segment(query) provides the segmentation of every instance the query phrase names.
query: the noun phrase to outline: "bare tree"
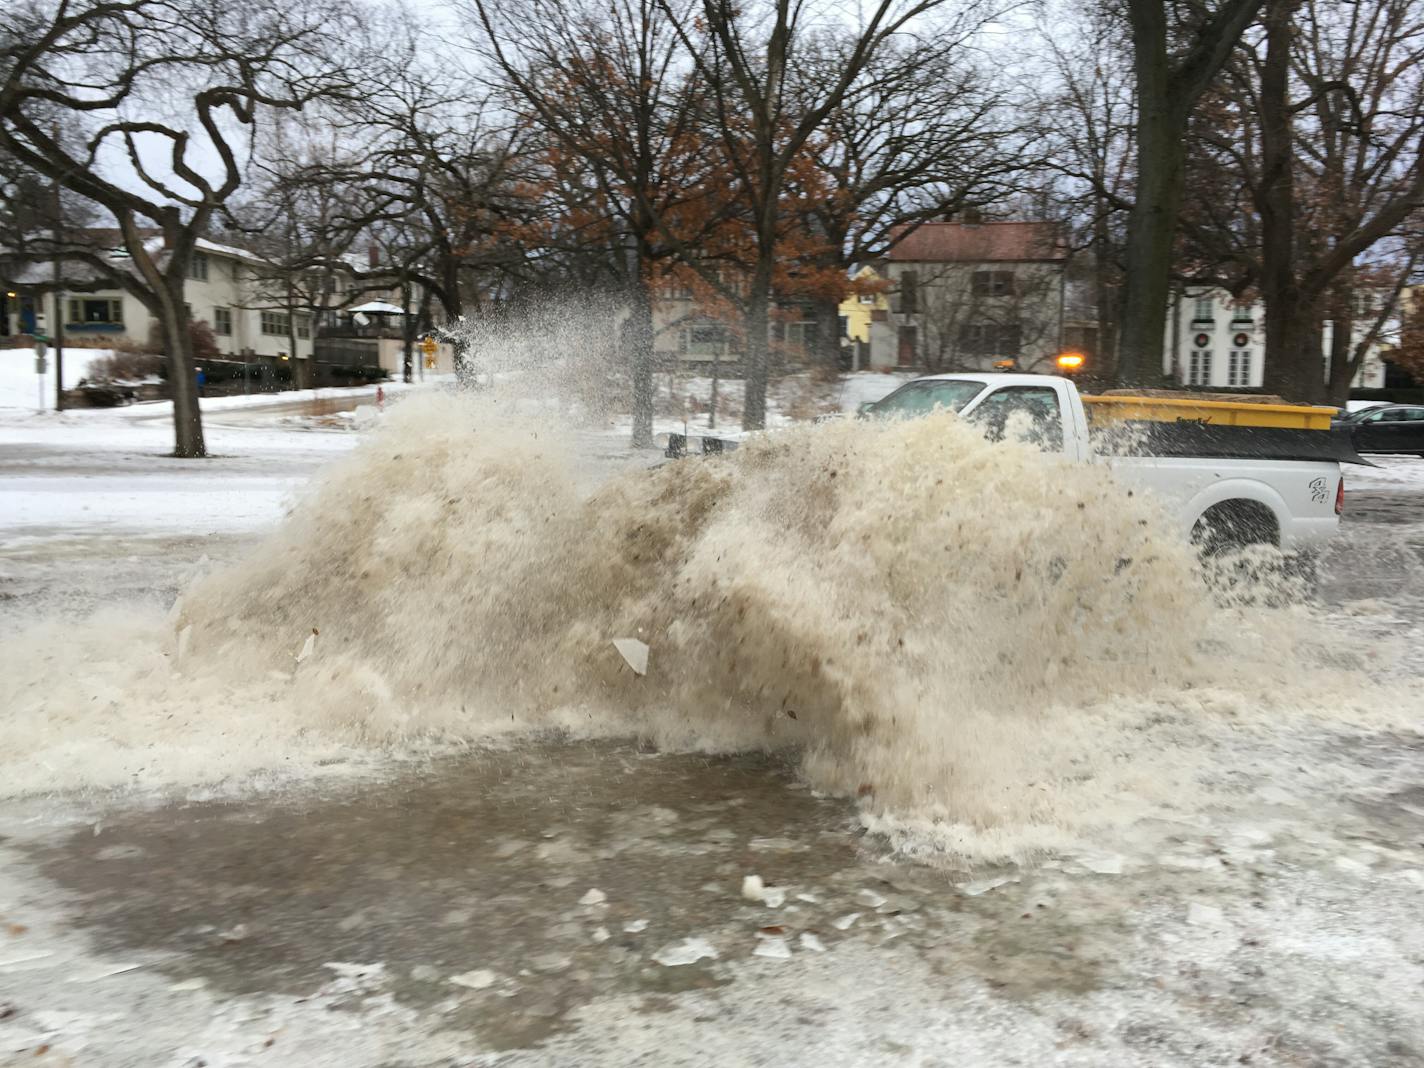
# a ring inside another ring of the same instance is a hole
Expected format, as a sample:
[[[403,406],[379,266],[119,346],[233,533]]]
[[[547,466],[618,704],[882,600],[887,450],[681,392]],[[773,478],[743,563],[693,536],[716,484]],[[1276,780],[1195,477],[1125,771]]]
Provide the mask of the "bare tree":
[[[769,344],[768,328],[779,245],[784,238],[784,209],[790,171],[878,53],[899,33],[946,4],[946,0],[879,0],[869,5],[861,24],[845,43],[843,64],[814,92],[792,93],[791,84],[812,85],[812,80],[795,78],[795,69],[808,61],[808,45],[829,20],[829,9],[810,2],[760,0],[738,5],[726,0],[701,0],[685,10],[669,0],[657,0],[666,17],[671,21],[710,98],[709,116],[730,180],[728,192],[739,204],[748,229],[749,267],[740,301],[745,309],[745,392],[743,426],[753,429],[765,426]],[[932,29],[948,38],[972,36],[982,22],[983,10],[971,3]]]
[[[1185,257],[1198,277],[1240,292],[1259,293],[1265,302],[1266,388],[1305,401],[1342,401],[1368,349],[1398,312],[1399,294],[1417,264],[1416,235],[1424,200],[1424,5],[1417,0],[1389,0],[1367,6],[1323,4],[1313,0],[1270,0],[1260,32],[1249,37],[1193,124],[1192,195],[1183,214]],[[1332,324],[1328,354],[1323,338],[1326,321]]]
[[[817,261],[846,283],[852,265],[876,259],[923,221],[992,203],[1003,196],[1022,167],[1021,140],[1001,89],[981,68],[977,57],[954,35],[892,39],[870,57],[840,104],[829,111],[821,131],[808,142],[807,150],[814,162],[815,180],[798,192],[806,227],[823,242]],[[856,41],[839,32],[829,32],[809,43],[806,58],[792,69],[797,78],[789,91],[805,97],[808,110],[835,73],[843,69]],[[827,295],[813,301],[821,362],[833,368],[839,355],[838,297]]]
[[[573,0],[528,0],[520,6],[473,0],[473,13],[488,39],[514,107],[545,130],[552,154],[568,154],[583,163],[597,197],[617,231],[612,243],[620,247],[618,274],[630,312],[624,330],[631,366],[634,445],[650,445],[652,440],[654,344],[651,294],[657,263],[670,253],[660,227],[697,188],[691,172],[694,102],[675,25],[686,16],[686,4],[668,8],[659,0],[617,0],[603,4]]]
[[[298,110],[314,100],[341,91],[348,82],[332,57],[343,54],[336,41],[345,16],[341,9],[315,0],[292,6],[279,0],[251,0],[237,7],[178,0],[63,0],[24,7],[0,54],[0,145],[23,165],[99,205],[114,217],[132,268],[118,277],[160,323],[174,396],[176,456],[205,456],[183,288],[194,246],[243,182],[245,142],[255,124],[272,110]],[[70,258],[105,271],[112,268],[97,251],[75,248]],[[83,132],[69,140],[56,136],[55,120]]]
[[[1085,10],[1054,8],[1046,12],[1041,32],[1047,68],[1027,102],[1045,161],[1045,178],[1062,219],[1066,243],[1091,274],[1092,301],[1096,327],[1093,374],[1109,381],[1116,376],[1117,330],[1121,310],[1126,222],[1134,197],[1136,103],[1131,68],[1131,46],[1116,11],[1093,4]]]

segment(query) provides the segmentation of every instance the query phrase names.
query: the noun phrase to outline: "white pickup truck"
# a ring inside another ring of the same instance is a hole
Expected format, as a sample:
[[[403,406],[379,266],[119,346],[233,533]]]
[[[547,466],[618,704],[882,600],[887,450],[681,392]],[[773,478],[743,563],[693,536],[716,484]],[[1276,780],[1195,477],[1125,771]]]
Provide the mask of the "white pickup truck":
[[[1301,443],[1319,459],[1254,457],[1255,448],[1240,450],[1248,455],[1214,455],[1231,448],[1211,447],[1212,455],[1117,454],[1096,451],[1083,403],[1074,383],[1066,378],[1040,375],[967,373],[930,376],[912,380],[882,399],[861,408],[869,416],[912,416],[943,407],[984,426],[991,437],[1002,436],[1005,430],[1027,430],[1029,439],[1046,451],[1061,452],[1076,462],[1104,464],[1120,482],[1150,491],[1167,501],[1182,533],[1210,552],[1265,543],[1292,554],[1313,555],[1336,533],[1345,495],[1339,460],[1329,457],[1329,431],[1286,431],[1282,440]],[[734,439],[706,439],[703,452],[735,447]],[[669,441],[670,456],[686,451],[686,440]],[[1290,446],[1274,455],[1291,455]]]

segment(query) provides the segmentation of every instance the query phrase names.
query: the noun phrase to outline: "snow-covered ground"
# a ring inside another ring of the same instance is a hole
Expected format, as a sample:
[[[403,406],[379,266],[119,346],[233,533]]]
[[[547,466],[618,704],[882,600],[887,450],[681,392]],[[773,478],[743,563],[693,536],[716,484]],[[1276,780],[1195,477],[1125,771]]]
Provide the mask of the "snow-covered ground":
[[[0,349],[0,410],[17,409],[26,411],[53,410],[55,402],[55,364],[53,350],[46,357],[46,374],[38,375],[35,371],[35,357],[32,349]],[[113,355],[111,349],[75,348],[67,347],[64,352],[65,389],[71,389],[77,386],[80,379],[86,377],[90,362]]]
[[[1354,490],[1382,491],[1403,490],[1424,492],[1424,458],[1411,456],[1371,455],[1366,457],[1374,466],[1349,465],[1345,470],[1347,495]]]
[[[82,409],[60,413],[0,409],[0,545],[25,537],[109,533],[187,535],[250,533],[269,526],[281,518],[292,494],[322,465],[350,450],[358,438],[351,432],[359,408],[374,412],[377,387],[395,403],[412,389],[439,388],[448,383],[434,379],[426,386],[396,383],[347,389],[326,389],[203,399],[205,438],[211,457],[205,460],[178,460],[164,454],[172,451],[172,402],[162,401],[108,409]]]

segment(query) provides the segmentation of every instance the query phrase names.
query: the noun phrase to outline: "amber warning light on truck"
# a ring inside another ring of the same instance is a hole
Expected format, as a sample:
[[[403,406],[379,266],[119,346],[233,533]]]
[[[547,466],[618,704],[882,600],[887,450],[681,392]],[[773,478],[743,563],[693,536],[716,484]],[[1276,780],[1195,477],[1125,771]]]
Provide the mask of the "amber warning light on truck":
[[[1071,374],[1081,369],[1085,362],[1085,358],[1082,354],[1074,352],[1065,352],[1057,357],[1056,363],[1059,371],[1065,374]]]

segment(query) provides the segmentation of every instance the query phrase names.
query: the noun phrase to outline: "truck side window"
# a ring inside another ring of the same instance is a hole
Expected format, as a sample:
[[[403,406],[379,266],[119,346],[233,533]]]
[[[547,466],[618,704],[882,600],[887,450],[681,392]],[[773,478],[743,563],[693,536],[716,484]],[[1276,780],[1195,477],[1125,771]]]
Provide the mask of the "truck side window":
[[[1044,451],[1060,452],[1063,448],[1063,427],[1057,392],[1049,387],[1008,386],[991,393],[970,415],[969,419],[982,425],[989,440],[998,441],[1008,436],[1026,441]]]

